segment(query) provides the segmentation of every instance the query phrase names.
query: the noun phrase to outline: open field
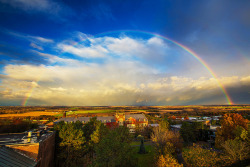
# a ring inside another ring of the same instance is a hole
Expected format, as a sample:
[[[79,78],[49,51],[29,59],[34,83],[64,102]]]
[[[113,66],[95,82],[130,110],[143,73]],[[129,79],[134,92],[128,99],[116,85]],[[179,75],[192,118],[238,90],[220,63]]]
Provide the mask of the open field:
[[[35,117],[43,115],[61,117],[64,115],[62,113],[66,111],[67,116],[72,116],[76,115],[81,116],[87,115],[102,116],[107,113],[111,115],[118,111],[119,112],[125,112],[126,114],[130,114],[143,113],[147,115],[154,115],[156,114],[164,116],[174,115],[177,116],[183,115],[204,116],[218,115],[222,115],[229,112],[234,112],[239,113],[245,115],[250,115],[250,105],[235,105],[231,106],[227,105],[220,105],[202,106],[195,105],[197,106],[28,106],[24,107],[18,106],[0,106],[0,118],[23,117]]]
[[[46,115],[51,116],[56,115],[59,113],[57,112],[25,112],[27,113],[13,114],[0,114],[0,118],[15,117],[23,117],[34,116],[34,117],[42,115]]]

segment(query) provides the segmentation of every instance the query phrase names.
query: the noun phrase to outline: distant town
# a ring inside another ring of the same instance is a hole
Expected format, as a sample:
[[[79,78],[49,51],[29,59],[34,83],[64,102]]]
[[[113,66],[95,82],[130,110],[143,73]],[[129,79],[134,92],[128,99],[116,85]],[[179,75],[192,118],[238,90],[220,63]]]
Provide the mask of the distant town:
[[[196,166],[246,166],[249,162],[249,131],[250,105],[215,105],[213,106],[104,106],[100,107],[62,106],[57,106],[45,107],[41,106],[19,107],[0,107],[0,166],[40,166],[44,167],[51,166],[89,166],[93,165],[100,166],[160,166],[165,163],[165,166],[189,166],[193,164],[199,164]],[[234,147],[230,147],[233,143]]]

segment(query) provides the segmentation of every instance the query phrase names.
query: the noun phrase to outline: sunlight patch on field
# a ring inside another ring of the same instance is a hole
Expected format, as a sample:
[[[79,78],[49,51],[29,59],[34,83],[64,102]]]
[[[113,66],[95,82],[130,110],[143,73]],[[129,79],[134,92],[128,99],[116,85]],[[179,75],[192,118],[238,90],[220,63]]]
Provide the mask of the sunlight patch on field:
[[[58,112],[26,112],[28,113],[13,114],[0,114],[0,118],[13,117],[26,117],[31,116],[31,117],[33,116],[34,117],[42,115],[48,115],[52,116],[58,114]]]

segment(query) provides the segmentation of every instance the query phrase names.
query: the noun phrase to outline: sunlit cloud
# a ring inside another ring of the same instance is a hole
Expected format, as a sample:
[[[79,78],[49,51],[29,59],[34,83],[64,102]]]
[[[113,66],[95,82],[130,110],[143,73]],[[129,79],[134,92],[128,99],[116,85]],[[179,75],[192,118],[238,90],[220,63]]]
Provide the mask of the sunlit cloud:
[[[70,41],[66,39],[57,43],[53,46],[58,52],[58,54],[51,54],[33,50],[33,53],[40,57],[48,62],[47,64],[34,65],[26,64],[8,64],[4,66],[4,75],[0,75],[1,80],[0,95],[0,99],[4,99],[3,103],[8,99],[15,101],[21,102],[29,96],[28,105],[112,105],[165,105],[188,104],[196,104],[212,98],[214,101],[208,101],[203,104],[227,104],[226,100],[215,78],[206,75],[200,68],[196,61],[189,61],[188,65],[193,67],[191,71],[196,70],[198,74],[185,75],[188,71],[181,73],[176,73],[176,69],[180,69],[184,67],[183,60],[191,58],[185,56],[178,62],[175,57],[182,53],[179,48],[173,47],[160,38],[154,37],[148,39],[138,38],[134,38],[123,35],[118,37],[99,37],[95,38],[81,33],[77,38],[83,38],[80,42],[75,39]],[[250,86],[250,75],[243,75],[241,76],[219,76],[217,79],[224,87],[241,89],[244,86]],[[172,70],[165,71],[162,66],[167,68],[171,67]],[[177,65],[172,67],[170,61],[174,61]],[[160,58],[165,61],[154,61]],[[96,60],[97,59],[102,59],[102,61]]]

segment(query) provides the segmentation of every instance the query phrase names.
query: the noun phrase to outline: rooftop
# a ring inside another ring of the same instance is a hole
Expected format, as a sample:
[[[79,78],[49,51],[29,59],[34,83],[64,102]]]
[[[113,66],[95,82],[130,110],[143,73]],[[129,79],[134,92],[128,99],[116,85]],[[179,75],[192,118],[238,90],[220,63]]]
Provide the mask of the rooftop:
[[[0,147],[0,166],[7,166],[24,167],[33,167],[37,165],[36,161],[18,152],[13,149],[7,147],[1,146]]]
[[[31,137],[28,137],[28,132],[20,133],[4,134],[0,134],[0,146],[2,145],[6,145],[23,144],[27,144],[38,143],[46,139],[48,136],[52,135],[53,132],[49,131],[39,131],[35,132],[32,132],[32,133]],[[38,135],[39,132],[39,137]]]

